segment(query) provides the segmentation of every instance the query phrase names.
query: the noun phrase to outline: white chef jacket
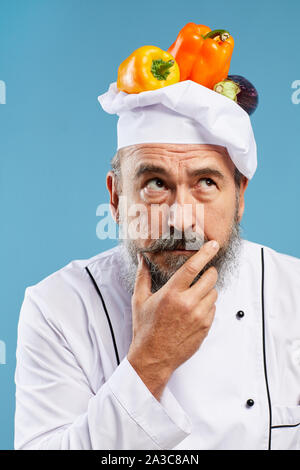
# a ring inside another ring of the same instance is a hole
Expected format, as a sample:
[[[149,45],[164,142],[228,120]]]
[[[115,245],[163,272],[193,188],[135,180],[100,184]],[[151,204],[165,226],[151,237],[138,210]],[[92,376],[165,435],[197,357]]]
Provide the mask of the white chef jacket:
[[[216,304],[216,313],[210,332],[196,353],[174,371],[159,402],[151,393],[126,358],[132,337],[131,297],[119,280],[121,258],[119,245],[87,260],[76,260],[26,290],[19,321],[17,354],[16,383],[15,449],[100,449],[110,450],[153,449],[300,449],[300,259],[279,253],[268,247],[243,239],[239,266],[228,287],[220,292]]]

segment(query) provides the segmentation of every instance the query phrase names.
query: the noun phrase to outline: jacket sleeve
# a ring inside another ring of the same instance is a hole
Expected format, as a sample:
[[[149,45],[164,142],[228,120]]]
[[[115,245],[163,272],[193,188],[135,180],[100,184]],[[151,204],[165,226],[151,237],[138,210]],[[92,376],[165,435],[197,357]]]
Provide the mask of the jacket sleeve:
[[[75,357],[66,340],[51,321],[46,318],[37,302],[32,297],[28,288],[22,305],[18,329],[17,362],[15,376],[16,390],[15,437],[15,449],[99,449],[103,450],[160,449],[172,449],[191,433],[191,421],[179,404],[167,386],[164,391],[160,401],[156,400],[129,362],[125,357],[106,382],[102,383],[96,393],[92,389],[89,380],[80,364],[80,358]]]

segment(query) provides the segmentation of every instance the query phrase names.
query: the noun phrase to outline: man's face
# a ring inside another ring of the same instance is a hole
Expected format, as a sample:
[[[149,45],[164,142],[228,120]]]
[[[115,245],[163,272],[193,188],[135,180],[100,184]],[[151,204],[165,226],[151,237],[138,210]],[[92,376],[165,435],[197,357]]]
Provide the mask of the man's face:
[[[137,252],[141,252],[146,260],[152,274],[153,292],[162,286],[188,258],[206,241],[213,239],[218,241],[221,248],[210,265],[221,266],[222,262],[228,260],[228,249],[232,258],[232,249],[239,239],[238,224],[243,212],[244,205],[243,194],[247,185],[244,181],[238,192],[234,178],[235,167],[224,147],[210,145],[174,144],[143,144],[128,147],[121,160],[121,194],[126,202],[126,208],[119,204],[117,210],[121,223],[139,229],[127,234],[131,237],[123,242],[134,266],[137,266]]]

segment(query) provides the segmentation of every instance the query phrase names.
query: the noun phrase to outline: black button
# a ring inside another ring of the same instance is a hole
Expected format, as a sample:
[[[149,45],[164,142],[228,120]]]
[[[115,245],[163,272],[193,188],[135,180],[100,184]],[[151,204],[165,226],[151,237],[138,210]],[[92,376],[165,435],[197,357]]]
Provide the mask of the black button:
[[[241,311],[238,311],[236,315],[238,319],[240,319],[244,317],[244,311],[240,310]]]
[[[248,399],[247,401],[247,405],[248,407],[252,407],[254,404],[254,400],[252,399]]]

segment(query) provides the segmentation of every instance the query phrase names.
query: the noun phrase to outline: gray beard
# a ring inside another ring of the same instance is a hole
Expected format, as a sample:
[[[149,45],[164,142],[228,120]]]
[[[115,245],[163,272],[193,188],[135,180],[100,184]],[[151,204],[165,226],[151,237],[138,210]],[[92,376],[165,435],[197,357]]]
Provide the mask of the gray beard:
[[[150,260],[144,253],[183,248],[190,239],[185,237],[184,232],[181,239],[175,238],[176,234],[176,229],[175,234],[171,235],[167,240],[161,238],[155,241],[148,247],[144,249],[139,248],[134,241],[128,238],[122,239],[119,238],[120,256],[120,267],[118,275],[121,283],[124,287],[131,295],[133,294],[138,263],[137,257],[137,253],[141,253],[147,264],[150,272],[152,283],[151,289],[152,293],[157,292],[190,257],[183,255],[174,256],[171,251],[165,258],[165,262],[167,266],[167,270]],[[218,271],[218,278],[215,287],[218,292],[223,291],[227,288],[230,283],[232,277],[238,273],[241,247],[241,231],[237,216],[237,208],[236,211],[230,234],[226,244],[222,246],[216,254],[197,275],[191,285],[197,282],[205,271],[213,265]],[[204,240],[196,240],[198,250],[208,239],[205,237]]]

